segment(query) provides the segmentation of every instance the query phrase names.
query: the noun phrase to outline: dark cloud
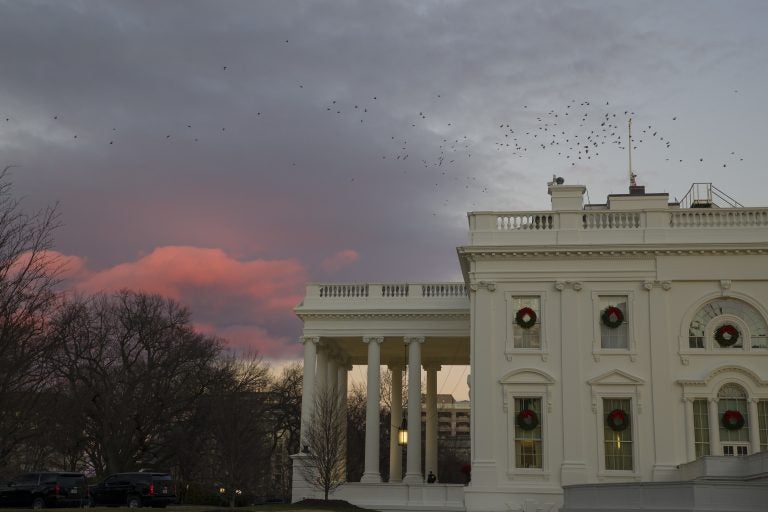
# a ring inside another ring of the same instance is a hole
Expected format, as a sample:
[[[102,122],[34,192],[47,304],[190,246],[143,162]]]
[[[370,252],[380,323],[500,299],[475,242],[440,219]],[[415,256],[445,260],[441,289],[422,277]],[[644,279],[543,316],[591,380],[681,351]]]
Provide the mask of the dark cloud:
[[[544,184],[555,173],[588,184],[594,202],[626,188],[626,153],[614,146],[595,159],[574,166],[529,142],[530,150],[516,154],[499,144],[499,123],[509,123],[523,133],[539,127],[538,117],[590,99],[583,112],[633,111],[638,125],[652,125],[674,143],[670,149],[646,143],[636,151],[637,172],[648,188],[682,195],[691,181],[725,181],[720,167],[694,166],[686,162],[732,160],[724,189],[748,205],[761,201],[753,187],[761,140],[768,48],[761,21],[767,13],[763,2],[740,2],[737,8],[717,2],[393,2],[341,1],[309,2],[148,2],[78,1],[0,2],[0,153],[4,162],[23,165],[12,176],[31,208],[59,200],[65,225],[58,233],[57,249],[86,259],[92,273],[135,262],[166,246],[217,248],[241,262],[263,259],[300,262],[308,279],[373,280],[438,280],[459,278],[453,247],[466,241],[466,210],[547,208]],[[223,318],[234,310],[227,332],[240,337],[247,322],[232,302],[214,311]],[[290,339],[298,330],[280,322],[262,328],[275,339]],[[332,256],[353,250],[354,264],[337,266]],[[183,295],[198,309],[211,309],[190,293]],[[586,136],[592,127],[573,124],[567,129]]]

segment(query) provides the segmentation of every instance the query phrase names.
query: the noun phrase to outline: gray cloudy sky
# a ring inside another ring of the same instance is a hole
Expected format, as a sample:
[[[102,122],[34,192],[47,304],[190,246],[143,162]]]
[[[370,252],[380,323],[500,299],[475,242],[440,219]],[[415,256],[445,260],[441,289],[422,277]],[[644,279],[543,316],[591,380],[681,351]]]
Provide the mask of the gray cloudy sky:
[[[57,233],[56,249],[68,258],[71,287],[87,292],[132,287],[168,294],[191,306],[198,327],[226,336],[234,345],[255,347],[271,358],[293,357],[301,324],[291,315],[307,281],[415,281],[460,279],[454,248],[466,241],[467,210],[547,209],[546,182],[554,173],[587,185],[593,203],[627,190],[626,122],[632,116],[635,137],[633,158],[641,185],[681,198],[693,181],[711,181],[746,205],[765,205],[763,159],[768,81],[768,3],[760,1],[593,2],[346,1],[0,1],[0,165],[16,164],[10,179],[30,210],[58,201],[64,225]]]

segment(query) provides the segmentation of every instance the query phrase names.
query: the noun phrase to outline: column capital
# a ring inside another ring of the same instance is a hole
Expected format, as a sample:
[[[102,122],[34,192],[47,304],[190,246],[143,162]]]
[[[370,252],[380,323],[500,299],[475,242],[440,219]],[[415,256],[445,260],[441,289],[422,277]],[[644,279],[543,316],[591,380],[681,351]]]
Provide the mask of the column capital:
[[[424,336],[405,336],[404,335],[403,340],[406,345],[408,345],[413,342],[422,344],[426,341]]]
[[[300,336],[299,339],[300,343],[305,344],[308,342],[314,343],[315,345],[319,345],[320,343],[320,337],[318,336]]]
[[[400,372],[404,371],[405,367],[405,364],[392,363],[387,365],[388,368],[391,372],[395,372],[400,371]]]
[[[422,365],[425,371],[440,371],[442,366],[438,363],[430,362],[429,363],[425,363]]]
[[[381,336],[363,336],[362,339],[363,343],[367,344],[371,342],[375,342],[375,343],[379,344],[383,343],[385,337]]]

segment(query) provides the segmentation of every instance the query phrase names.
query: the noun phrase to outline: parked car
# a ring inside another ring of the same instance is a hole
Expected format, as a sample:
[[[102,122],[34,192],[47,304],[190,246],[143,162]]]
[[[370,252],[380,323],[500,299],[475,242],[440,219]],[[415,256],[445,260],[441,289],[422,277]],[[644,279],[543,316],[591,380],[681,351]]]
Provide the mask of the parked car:
[[[88,502],[88,487],[86,478],[82,473],[66,472],[31,472],[19,475],[0,487],[0,506],[7,507],[31,507],[35,509],[60,506],[81,506]]]
[[[166,473],[156,472],[133,472],[131,473],[119,473],[110,475],[100,483],[90,488],[90,501],[91,505],[126,506],[133,508],[148,506],[155,507],[164,507],[177,502],[176,487],[170,475]]]

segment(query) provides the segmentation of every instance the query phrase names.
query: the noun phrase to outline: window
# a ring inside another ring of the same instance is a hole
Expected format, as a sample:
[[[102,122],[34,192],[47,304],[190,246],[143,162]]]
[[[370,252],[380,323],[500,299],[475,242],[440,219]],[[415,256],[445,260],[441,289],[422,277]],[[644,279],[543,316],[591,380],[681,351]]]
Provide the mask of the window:
[[[722,418],[724,413],[729,410],[737,411],[744,417],[744,427],[733,430],[726,429],[721,423],[719,427],[720,439],[725,451],[726,445],[743,443],[748,446],[750,439],[747,398],[746,392],[740,385],[730,383],[722,386],[718,393],[718,417]]]
[[[688,336],[690,349],[705,349],[709,340],[709,344],[713,349],[728,348],[735,348],[768,349],[768,325],[760,313],[752,306],[742,301],[728,297],[724,297],[711,301],[699,308],[690,323]],[[715,341],[717,330],[727,324],[732,325],[739,332],[739,338],[735,343],[722,345]],[[748,334],[738,327],[741,321],[748,330],[749,339],[745,339]],[[734,319],[741,320],[733,325]]]
[[[760,400],[757,405],[758,417],[760,448],[761,451],[768,451],[768,400]]]
[[[748,455],[748,447],[745,445],[723,445],[723,455],[730,456],[743,456]]]
[[[540,298],[535,296],[512,297],[511,303],[513,331],[513,347],[517,349],[541,349],[541,315]],[[516,316],[518,312],[525,308],[530,308],[535,314],[535,322],[529,327],[524,327],[518,324]]]
[[[515,468],[542,468],[542,436],[541,413],[541,400],[538,398],[515,398],[515,418],[518,418],[521,412],[528,410],[534,412],[537,418],[536,425],[534,428],[522,428],[516,421],[515,428]]]
[[[707,399],[695,399],[693,403],[694,435],[695,451],[696,458],[702,457],[710,454],[709,426],[708,403]]]
[[[604,438],[604,453],[605,469],[609,471],[633,471],[633,437],[631,415],[631,399],[621,398],[603,398]],[[626,422],[623,429],[619,429],[610,425],[608,419],[613,411],[623,411],[626,416]]]
[[[600,296],[598,303],[599,304],[601,349],[629,349],[629,344],[628,325],[627,321],[628,315],[628,309],[627,305],[628,301],[626,296]],[[616,308],[620,311],[620,315],[611,315],[611,319],[613,319],[619,324],[615,326],[610,326],[603,320],[603,316],[609,313],[612,307]]]

